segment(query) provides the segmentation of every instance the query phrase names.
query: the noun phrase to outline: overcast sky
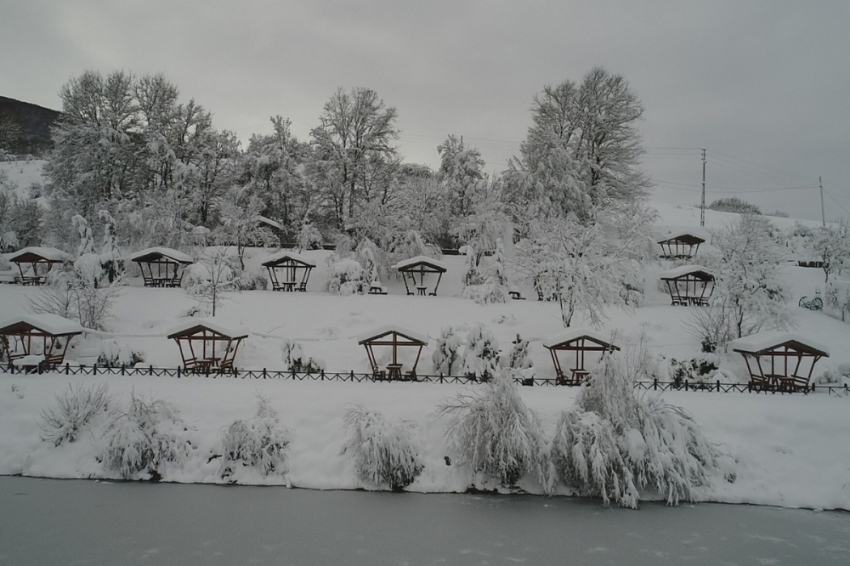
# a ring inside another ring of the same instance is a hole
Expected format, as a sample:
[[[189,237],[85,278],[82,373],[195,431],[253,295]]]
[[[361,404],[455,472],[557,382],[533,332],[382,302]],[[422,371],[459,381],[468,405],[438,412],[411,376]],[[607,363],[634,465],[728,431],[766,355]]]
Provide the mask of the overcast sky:
[[[779,1],[530,1],[284,1],[152,0],[136,1],[0,0],[0,95],[61,110],[58,93],[65,81],[89,68],[106,73],[120,68],[137,74],[162,73],[179,86],[183,100],[193,98],[213,112],[216,128],[234,130],[245,142],[252,133],[270,133],[269,116],[279,114],[292,120],[294,133],[303,141],[316,124],[323,105],[337,87],[370,87],[399,112],[400,148],[406,161],[438,165],[437,144],[452,132],[479,148],[491,171],[500,172],[509,157],[516,154],[529,126],[532,97],[546,85],[580,78],[595,65],[626,77],[646,108],[641,128],[647,152],[644,167],[657,183],[656,199],[678,203],[699,203],[701,175],[700,148],[708,148],[708,201],[735,195],[757,204],[766,212],[780,209],[797,216],[820,219],[817,179],[823,175],[827,220],[850,213],[850,1]]]

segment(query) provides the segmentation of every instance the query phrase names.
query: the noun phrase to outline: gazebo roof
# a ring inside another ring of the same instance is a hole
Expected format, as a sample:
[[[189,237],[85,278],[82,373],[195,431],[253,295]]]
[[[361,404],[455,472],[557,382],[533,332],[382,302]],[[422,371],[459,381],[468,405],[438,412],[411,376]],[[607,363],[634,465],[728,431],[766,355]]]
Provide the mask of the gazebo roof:
[[[687,244],[699,244],[703,243],[707,240],[695,231],[691,230],[678,230],[661,237],[657,242],[660,244],[678,240]]]
[[[395,333],[423,346],[428,344],[429,340],[428,335],[416,331],[397,324],[388,324],[360,335],[354,338],[362,345],[367,342],[381,338],[390,334]]]
[[[705,267],[698,265],[685,265],[664,272],[659,275],[662,280],[673,280],[690,275],[694,275],[701,279],[709,280],[710,279],[714,279],[714,275]]]
[[[774,331],[764,331],[731,341],[728,345],[733,351],[758,355],[785,346],[809,354],[829,357],[829,350],[827,346],[797,334],[793,333]]]
[[[610,335],[606,335],[590,329],[582,328],[576,328],[546,339],[541,344],[548,349],[551,349],[569,342],[584,338],[600,345],[604,347],[618,350],[621,349],[610,342]]]
[[[440,261],[430,257],[420,255],[399,262],[392,266],[393,269],[400,270],[405,270],[424,265],[430,267],[434,270],[440,272],[445,272],[449,269],[446,264]]]
[[[59,336],[75,334],[79,334],[83,332],[83,328],[79,323],[54,314],[26,314],[5,319],[0,322],[0,333],[5,333],[25,327],[34,328],[48,334]]]
[[[59,262],[72,259],[71,255],[58,249],[51,247],[43,247],[38,246],[34,247],[27,247],[5,256],[9,261],[16,262],[38,261],[43,260],[50,262]]]
[[[265,261],[261,264],[266,267],[272,267],[286,261],[292,261],[308,267],[316,267],[316,263],[305,256],[289,250],[284,250],[267,257]]]
[[[190,264],[194,263],[194,259],[187,254],[167,247],[152,247],[136,252],[130,256],[130,260],[136,262],[143,262],[155,260],[159,258],[164,258],[182,264]]]
[[[190,317],[175,325],[170,331],[168,337],[169,339],[191,335],[205,329],[211,331],[229,339],[235,339],[246,338],[249,333],[246,329],[236,326],[227,325],[210,318],[192,318]]]

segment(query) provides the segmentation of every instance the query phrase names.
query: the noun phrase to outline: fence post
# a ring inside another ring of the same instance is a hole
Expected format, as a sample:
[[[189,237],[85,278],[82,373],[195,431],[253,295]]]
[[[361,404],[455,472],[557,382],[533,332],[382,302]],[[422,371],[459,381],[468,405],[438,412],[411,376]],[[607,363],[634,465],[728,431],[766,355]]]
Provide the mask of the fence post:
[[[658,379],[659,378],[655,377],[653,379],[653,390],[657,391],[658,385]]]
[[[238,368],[234,367],[233,366],[232,372],[234,379],[238,378]]]
[[[267,369],[264,367],[262,371],[262,374],[264,381],[267,377]]]
[[[720,382],[718,379],[716,382],[717,390],[717,392],[720,392],[721,388],[720,390]]]
[[[323,369],[321,371],[320,378],[323,382],[325,378],[325,373]]]
[[[153,370],[152,365],[149,365],[149,375],[152,375],[153,374]]]
[[[688,391],[688,386],[689,384],[687,378],[684,382],[684,390],[687,391]]]
[[[350,375],[351,382],[353,383],[355,378],[353,370],[351,370]]]
[[[66,362],[66,366],[65,371],[66,369],[66,375],[69,375],[70,371],[70,367],[69,363]]]
[[[177,378],[180,379],[181,375],[181,369],[179,365],[177,368]]]
[[[443,384],[443,374],[441,371],[439,378],[439,383]]]

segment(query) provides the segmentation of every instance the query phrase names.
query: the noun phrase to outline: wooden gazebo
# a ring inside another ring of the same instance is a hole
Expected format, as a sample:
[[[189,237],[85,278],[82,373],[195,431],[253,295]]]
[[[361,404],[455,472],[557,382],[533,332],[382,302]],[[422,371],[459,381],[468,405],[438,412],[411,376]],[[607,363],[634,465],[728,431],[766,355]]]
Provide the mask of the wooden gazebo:
[[[46,281],[46,277],[48,273],[55,265],[72,259],[70,255],[60,250],[50,247],[27,247],[8,255],[7,259],[17,265],[20,271],[22,284],[27,285],[43,285]]]
[[[680,231],[668,235],[657,241],[662,250],[661,259],[692,259],[697,253],[700,245],[707,240],[689,231]]]
[[[235,357],[241,341],[248,336],[248,332],[241,328],[227,326],[217,321],[210,319],[195,319],[189,318],[174,328],[167,338],[176,340],[180,349],[184,370],[202,373],[212,370],[229,371],[233,370]]]
[[[306,286],[312,269],[316,267],[315,263],[304,256],[291,251],[284,250],[269,257],[262,264],[268,271],[273,291],[306,291]]]
[[[359,344],[365,347],[374,376],[390,380],[399,379],[416,380],[416,369],[423,348],[427,345],[429,340],[428,336],[398,325],[387,325],[367,333],[357,338]],[[407,372],[402,372],[404,364],[399,362],[399,347],[417,348],[415,359]],[[380,369],[374,350],[376,346],[391,348],[392,354],[391,362],[387,366],[386,372]]]
[[[413,294],[436,296],[437,292],[442,276],[447,270],[446,264],[432,258],[425,256],[417,256],[400,262],[393,266],[403,277],[407,295],[415,295]],[[429,286],[426,282],[426,275],[433,275],[437,275],[436,281],[433,286],[433,291],[427,293]],[[412,285],[416,292],[413,291],[409,283]],[[419,279],[417,284],[417,274]]]
[[[610,338],[598,332],[587,329],[577,328],[543,341],[543,346],[549,350],[554,364],[558,384],[565,385],[581,385],[590,373],[585,364],[587,352],[601,352],[603,356],[605,353],[621,349],[610,342]],[[564,372],[558,352],[575,352],[575,361],[569,369],[568,374]]]
[[[54,314],[26,314],[0,321],[0,338],[4,344],[9,366],[30,366],[48,369],[62,364],[69,344],[73,337],[82,333],[83,329],[78,323]]]
[[[747,365],[753,387],[764,390],[785,391],[805,391],[808,387],[815,365],[820,358],[830,356],[827,347],[796,334],[771,331],[765,331],[729,342],[729,348],[733,351],[741,353]]]
[[[715,278],[713,274],[704,267],[697,265],[686,265],[662,273],[659,278],[665,282],[670,295],[672,305],[691,306],[708,306],[710,298],[714,290]]]
[[[177,287],[181,285],[184,269],[187,265],[191,265],[194,261],[192,257],[180,251],[164,247],[155,247],[145,249],[135,253],[130,256],[131,261],[137,263],[141,271],[144,281],[144,287]]]

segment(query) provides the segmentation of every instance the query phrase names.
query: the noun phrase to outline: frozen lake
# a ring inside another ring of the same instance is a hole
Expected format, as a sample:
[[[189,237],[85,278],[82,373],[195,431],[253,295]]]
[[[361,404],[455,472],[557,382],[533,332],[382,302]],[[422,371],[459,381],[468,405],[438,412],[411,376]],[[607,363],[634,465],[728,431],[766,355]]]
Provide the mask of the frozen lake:
[[[220,565],[261,564],[311,565],[450,564],[627,564],[634,566],[661,564],[850,564],[850,514],[760,507],[707,504],[669,508],[656,504],[644,505],[641,510],[605,509],[594,501],[518,496],[437,495],[295,490],[280,488],[98,482],[81,480],[45,480],[0,476],[0,564],[29,565],[95,564]]]

